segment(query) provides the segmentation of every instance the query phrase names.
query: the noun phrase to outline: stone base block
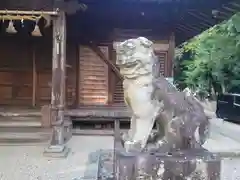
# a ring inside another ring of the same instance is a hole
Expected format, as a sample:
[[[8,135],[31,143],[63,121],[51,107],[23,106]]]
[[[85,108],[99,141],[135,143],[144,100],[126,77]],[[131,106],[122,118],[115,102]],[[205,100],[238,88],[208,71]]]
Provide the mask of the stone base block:
[[[56,145],[54,146],[50,146],[47,148],[45,150],[43,154],[44,154],[44,156],[48,157],[59,158],[63,158],[67,157],[67,156],[69,152],[71,150],[64,145]]]
[[[140,179],[149,180],[155,179],[164,180],[220,180],[221,161],[219,157],[203,149],[190,149],[192,150],[174,152],[170,154],[146,153],[136,153],[116,152],[116,180],[123,180],[127,179],[136,180]]]
[[[64,122],[64,142],[66,143],[71,139],[72,135],[72,122],[69,117],[65,117]]]

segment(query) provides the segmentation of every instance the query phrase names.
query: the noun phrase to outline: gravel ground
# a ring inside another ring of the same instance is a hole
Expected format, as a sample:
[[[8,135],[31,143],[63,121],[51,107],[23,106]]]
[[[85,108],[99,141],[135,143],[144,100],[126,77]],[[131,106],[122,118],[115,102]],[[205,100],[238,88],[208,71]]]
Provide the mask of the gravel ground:
[[[97,151],[100,149],[113,149],[113,137],[84,136],[74,136],[67,145],[72,149],[67,158],[61,159],[47,158],[43,156],[44,146],[0,146],[0,180],[71,180],[78,179],[84,176],[88,167],[88,162],[92,153]]]
[[[74,136],[70,141],[68,145],[72,150],[66,159],[54,159],[43,157],[42,153],[45,147],[41,146],[0,146],[0,180],[78,180],[85,175],[87,169],[89,169],[88,165],[91,154],[102,149],[99,177],[100,180],[113,180],[113,153],[111,150],[113,147],[113,137],[83,136]],[[234,157],[236,158],[226,158],[222,160],[221,180],[240,180],[240,158]],[[222,149],[225,151],[230,151],[228,150],[236,151],[239,146],[240,148],[240,143],[233,141],[226,137],[224,138],[220,135],[213,135],[208,143],[208,147],[214,151],[218,151]]]

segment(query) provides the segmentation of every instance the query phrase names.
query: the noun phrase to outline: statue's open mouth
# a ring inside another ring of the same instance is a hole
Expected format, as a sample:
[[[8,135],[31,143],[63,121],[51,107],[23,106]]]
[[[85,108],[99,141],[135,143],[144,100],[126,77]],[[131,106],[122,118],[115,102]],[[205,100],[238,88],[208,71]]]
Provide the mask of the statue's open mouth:
[[[117,65],[121,68],[119,69],[124,68],[130,68],[128,69],[133,68],[138,64],[135,62],[128,62],[130,63],[125,63],[119,64]]]
[[[124,67],[128,68],[132,68],[136,66],[138,64],[136,63],[129,63],[124,65],[126,66]]]

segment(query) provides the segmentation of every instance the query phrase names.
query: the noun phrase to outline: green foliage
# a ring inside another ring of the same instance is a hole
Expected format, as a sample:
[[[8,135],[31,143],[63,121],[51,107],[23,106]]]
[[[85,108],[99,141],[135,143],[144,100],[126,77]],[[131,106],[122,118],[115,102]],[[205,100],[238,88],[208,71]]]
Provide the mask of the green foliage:
[[[178,84],[179,88],[184,88],[187,86],[200,93],[204,95],[208,94],[213,95],[217,93],[222,93],[226,91],[231,91],[231,89],[238,87],[240,84],[240,13],[234,15],[231,19],[213,27],[204,32],[185,43],[180,47],[176,49],[175,64],[175,83]]]

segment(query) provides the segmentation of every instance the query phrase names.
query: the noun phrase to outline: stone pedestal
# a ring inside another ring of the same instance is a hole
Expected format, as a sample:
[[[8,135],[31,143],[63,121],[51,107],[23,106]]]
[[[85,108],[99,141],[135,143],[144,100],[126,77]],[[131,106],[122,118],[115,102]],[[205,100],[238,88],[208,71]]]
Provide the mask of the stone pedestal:
[[[126,180],[124,179],[138,180],[142,179],[147,180],[157,179],[166,180],[220,180],[220,169],[221,161],[219,157],[203,149],[190,149],[192,150],[174,152],[171,154],[160,154],[156,153],[152,154],[146,153],[136,153],[116,152],[116,180]]]
[[[63,158],[67,157],[68,153],[69,153],[70,149],[64,145],[59,145],[53,146],[55,145],[50,145],[49,147],[45,149],[43,154],[45,154],[43,155],[47,157],[58,158]]]
[[[68,148],[67,148],[66,144],[70,139],[72,136],[72,123],[69,117],[65,117],[64,120],[63,125],[60,125],[56,124],[53,128],[52,136],[50,144],[44,151],[44,156],[53,157],[66,157],[68,154],[70,149]]]
[[[72,128],[72,122],[70,118],[71,117],[65,117],[64,124],[64,142],[66,143],[71,139],[72,135],[72,130],[73,126]]]

